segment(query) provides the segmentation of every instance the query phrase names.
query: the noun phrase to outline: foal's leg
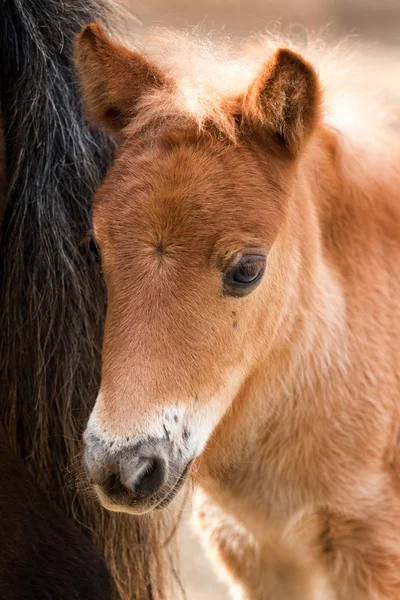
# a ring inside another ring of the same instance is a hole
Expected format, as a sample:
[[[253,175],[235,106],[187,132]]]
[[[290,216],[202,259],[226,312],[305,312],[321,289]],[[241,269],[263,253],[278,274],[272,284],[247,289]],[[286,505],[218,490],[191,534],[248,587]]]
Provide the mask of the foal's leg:
[[[242,525],[224,511],[203,493],[199,493],[195,501],[194,521],[214,562],[217,561],[222,568],[222,573],[230,584],[235,600],[331,600],[335,598],[321,567],[315,559],[312,552],[310,557],[285,543],[276,535],[267,535],[261,548]]]

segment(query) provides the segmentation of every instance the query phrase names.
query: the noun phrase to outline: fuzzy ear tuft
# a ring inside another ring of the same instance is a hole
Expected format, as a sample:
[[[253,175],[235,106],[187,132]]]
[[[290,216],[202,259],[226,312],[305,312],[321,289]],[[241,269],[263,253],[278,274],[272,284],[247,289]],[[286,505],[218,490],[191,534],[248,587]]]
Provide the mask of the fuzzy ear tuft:
[[[296,156],[305,142],[317,126],[320,115],[321,93],[318,78],[312,66],[299,55],[291,50],[283,48],[277,51],[271,60],[267,62],[259,75],[250,87],[244,99],[244,108],[245,116],[258,126],[266,127],[285,144],[291,155]]]
[[[152,88],[161,87],[164,83],[163,78],[156,67],[152,65],[139,54],[111,41],[99,24],[91,23],[84,28],[77,38],[75,46],[75,59],[83,92],[85,105],[89,121],[95,125],[102,125],[113,133],[119,135],[135,116],[140,97]]]

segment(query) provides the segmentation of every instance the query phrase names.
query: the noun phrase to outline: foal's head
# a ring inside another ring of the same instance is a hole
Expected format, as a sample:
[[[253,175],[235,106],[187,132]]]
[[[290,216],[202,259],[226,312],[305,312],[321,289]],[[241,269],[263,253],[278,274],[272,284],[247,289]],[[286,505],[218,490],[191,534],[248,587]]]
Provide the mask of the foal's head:
[[[317,126],[320,100],[317,78],[311,66],[291,50],[279,49],[240,94],[224,95],[199,79],[200,92],[196,85],[196,72],[176,78],[143,56],[111,42],[98,25],[88,25],[77,41],[77,59],[89,120],[111,130],[120,142],[115,161],[94,199],[93,231],[108,290],[108,308],[105,328],[101,389],[85,435],[87,468],[105,507],[139,513],[166,505],[181,486],[193,460],[201,454],[214,429],[233,403],[240,389],[265,354],[266,341],[272,337],[285,295],[285,262],[290,260],[286,245],[279,242],[290,219],[290,203],[296,183],[297,163],[304,144]]]

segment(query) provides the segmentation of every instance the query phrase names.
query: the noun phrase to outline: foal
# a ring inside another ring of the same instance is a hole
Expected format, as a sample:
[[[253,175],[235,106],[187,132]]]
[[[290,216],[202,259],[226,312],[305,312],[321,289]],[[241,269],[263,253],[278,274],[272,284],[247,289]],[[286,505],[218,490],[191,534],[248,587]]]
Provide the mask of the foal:
[[[156,51],[138,54],[111,42],[98,25],[88,25],[77,41],[76,54],[89,120],[110,130],[120,142],[116,158],[94,201],[94,238],[100,254],[108,291],[101,389],[86,431],[86,465],[102,504],[111,510],[139,513],[166,506],[182,485],[193,463],[192,476],[199,490],[196,512],[202,536],[231,581],[235,599],[390,600],[400,599],[400,484],[399,480],[400,334],[400,187],[399,158],[394,142],[365,122],[366,135],[358,140],[331,125],[326,116],[321,83],[312,65],[295,52],[281,47],[261,65],[252,49],[235,61],[203,44],[197,49],[188,39],[166,35]]]

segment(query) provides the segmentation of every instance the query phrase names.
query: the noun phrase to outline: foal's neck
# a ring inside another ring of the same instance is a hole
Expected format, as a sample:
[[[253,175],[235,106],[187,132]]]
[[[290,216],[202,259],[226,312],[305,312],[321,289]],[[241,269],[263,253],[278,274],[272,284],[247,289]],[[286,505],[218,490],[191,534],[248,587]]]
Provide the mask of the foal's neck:
[[[331,205],[337,203],[343,191],[343,184],[335,164],[338,142],[334,133],[323,130],[317,139],[312,143],[299,164],[297,182],[289,212],[286,229],[278,243],[296,263],[286,275],[287,283],[284,291],[287,304],[273,343],[266,339],[266,345],[270,347],[257,371],[260,387],[270,398],[271,403],[282,403],[283,398],[292,398],[298,394],[311,394],[330,369],[344,369],[346,360],[346,336],[344,291],[337,266],[327,251],[324,241],[325,216]],[[264,417],[269,418],[267,410]]]

